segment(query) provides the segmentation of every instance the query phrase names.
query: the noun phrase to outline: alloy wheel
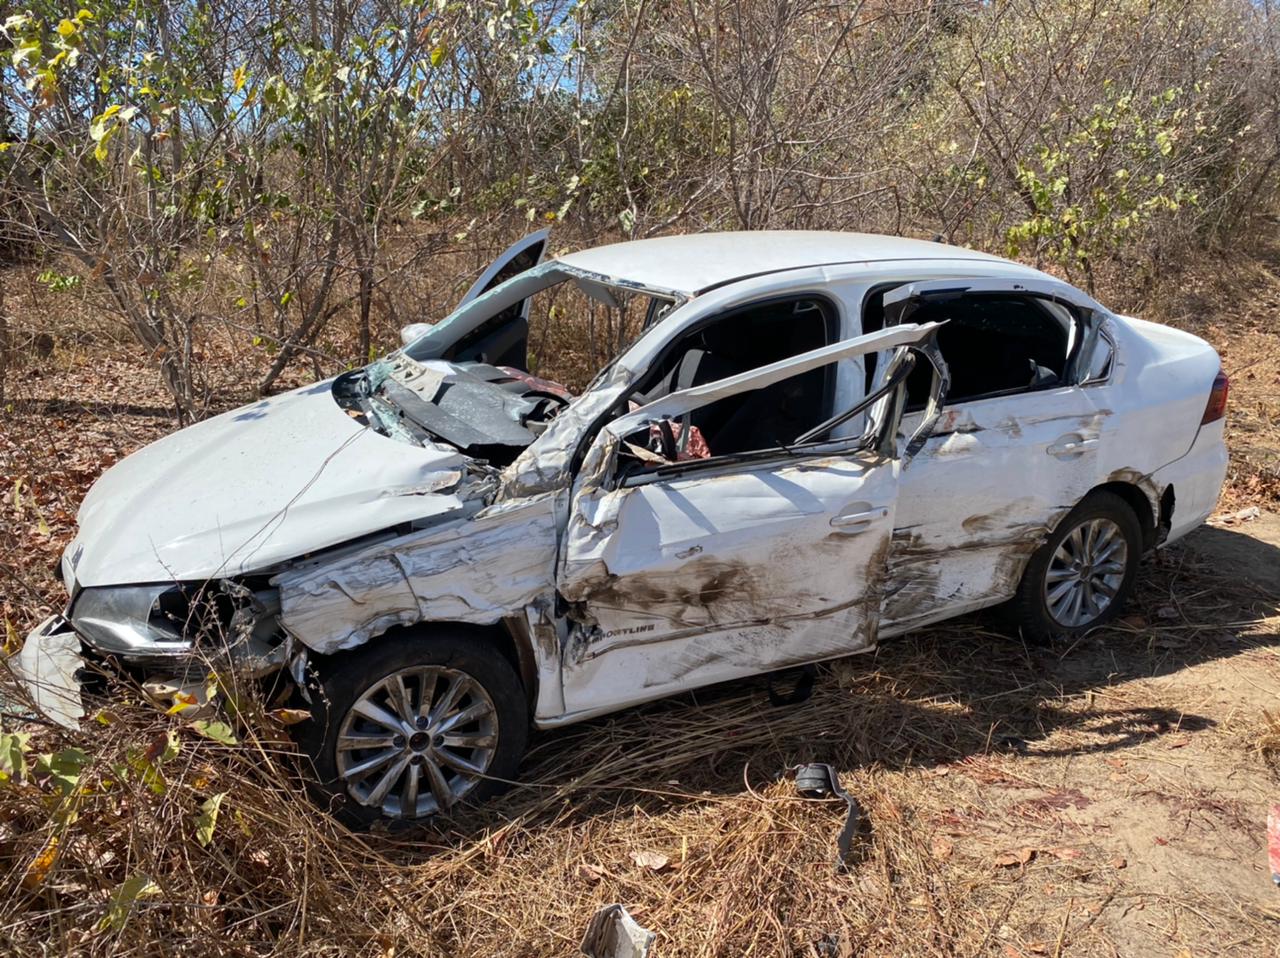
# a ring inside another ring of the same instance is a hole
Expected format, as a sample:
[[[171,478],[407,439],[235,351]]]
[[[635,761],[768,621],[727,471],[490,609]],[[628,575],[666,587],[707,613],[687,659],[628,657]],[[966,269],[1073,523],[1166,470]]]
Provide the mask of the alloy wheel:
[[[351,797],[361,805],[380,809],[385,816],[404,819],[423,818],[447,810],[481,783],[497,749],[499,731],[496,706],[481,684],[465,673],[438,665],[404,668],[379,680],[359,697],[342,720],[336,743],[337,770]]]
[[[1044,591],[1045,604],[1050,616],[1060,625],[1070,628],[1086,626],[1098,619],[1113,603],[1124,581],[1128,562],[1128,545],[1120,527],[1109,518],[1100,517],[1086,520],[1072,529],[1055,550],[1045,574]]]

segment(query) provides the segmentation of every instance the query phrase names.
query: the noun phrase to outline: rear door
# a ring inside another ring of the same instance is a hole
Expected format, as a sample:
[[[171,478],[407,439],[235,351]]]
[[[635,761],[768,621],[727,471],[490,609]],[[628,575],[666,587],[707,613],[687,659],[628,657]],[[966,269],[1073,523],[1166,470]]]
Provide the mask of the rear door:
[[[887,555],[897,499],[900,462],[895,440],[906,373],[914,360],[907,348],[927,342],[935,327],[903,326],[821,348],[710,384],[680,390],[615,420],[596,437],[575,483],[557,581],[572,623],[562,662],[565,705],[570,713],[601,711],[728,679],[860,651],[875,643]],[[848,410],[838,411],[785,447],[694,461],[672,462],[647,450],[652,436],[675,427],[692,411],[772,385],[843,358],[884,350],[892,351],[882,386]],[[864,410],[875,423],[861,437],[828,439],[835,426]]]
[[[1090,301],[1061,284],[984,279],[913,283],[885,294],[885,324],[905,320],[947,322],[937,341],[951,376],[946,400],[910,468],[903,474],[884,610],[884,630],[892,634],[1008,598],[1015,590],[1027,559],[1064,513],[1101,481],[1099,452],[1113,428],[1111,415],[1098,390],[1082,388],[1076,366],[1096,333]],[[1003,328],[1013,340],[1056,316],[1071,324],[1060,367],[1028,366],[1023,384],[1022,352],[1013,344],[1003,362],[993,358]],[[902,427],[908,430],[920,422],[924,412],[908,408]],[[984,370],[1012,377],[983,384]]]

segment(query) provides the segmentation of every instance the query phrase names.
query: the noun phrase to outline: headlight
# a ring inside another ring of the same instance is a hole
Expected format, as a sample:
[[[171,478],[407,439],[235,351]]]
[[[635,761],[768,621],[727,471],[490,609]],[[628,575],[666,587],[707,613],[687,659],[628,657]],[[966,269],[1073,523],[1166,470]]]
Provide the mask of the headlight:
[[[158,601],[161,594],[170,591],[174,586],[162,584],[143,586],[84,588],[74,602],[71,615],[72,626],[95,648],[104,653],[161,655],[186,653],[192,645],[161,613]]]

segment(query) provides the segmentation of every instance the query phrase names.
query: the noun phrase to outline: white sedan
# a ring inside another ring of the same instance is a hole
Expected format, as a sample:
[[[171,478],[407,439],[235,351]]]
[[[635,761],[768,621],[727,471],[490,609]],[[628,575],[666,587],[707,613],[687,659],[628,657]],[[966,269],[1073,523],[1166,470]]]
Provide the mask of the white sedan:
[[[1014,624],[1033,639],[1080,635],[1118,615],[1142,555],[1189,532],[1213,510],[1227,466],[1223,435],[1227,383],[1213,348],[1188,333],[1112,313],[1078,289],[1021,264],[943,244],[863,234],[758,232],[679,236],[598,247],[541,263],[545,233],[512,246],[443,322],[406,330],[406,347],[361,369],[208,420],[155,443],[112,467],[87,495],[62,564],[69,606],[30,635],[20,659],[36,704],[66,723],[82,714],[72,679],[85,659],[127,665],[157,697],[201,689],[206,671],[291,678],[313,718],[296,728],[314,766],[317,794],[348,821],[428,817],[515,777],[530,727],[558,726],[692,688],[868,650],[884,638],[983,607],[1007,603]],[[601,304],[642,309],[644,330],[577,396],[529,374],[529,299],[566,284]]]

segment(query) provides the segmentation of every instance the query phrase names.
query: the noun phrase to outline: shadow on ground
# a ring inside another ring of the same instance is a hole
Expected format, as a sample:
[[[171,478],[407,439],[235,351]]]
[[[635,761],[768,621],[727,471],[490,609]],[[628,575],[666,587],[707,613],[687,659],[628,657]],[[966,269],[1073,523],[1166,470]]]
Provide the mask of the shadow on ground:
[[[1205,528],[1146,562],[1127,613],[1111,627],[1069,645],[1034,647],[1003,631],[996,614],[971,616],[887,642],[877,652],[821,666],[811,699],[796,706],[771,707],[762,680],[717,687],[535,737],[521,776],[524,785],[486,808],[461,817],[440,836],[448,843],[519,813],[561,826],[626,807],[670,808],[673,802],[702,800],[767,785],[799,762],[830,762],[840,773],[871,767],[886,769],[929,768],[1000,752],[1052,756],[1118,752],[1166,734],[1191,735],[1216,725],[1211,717],[1158,707],[1126,707],[1109,689],[1132,680],[1164,676],[1263,646],[1280,646],[1274,622],[1280,598],[1267,588],[1280,568],[1280,547],[1227,528]]]

